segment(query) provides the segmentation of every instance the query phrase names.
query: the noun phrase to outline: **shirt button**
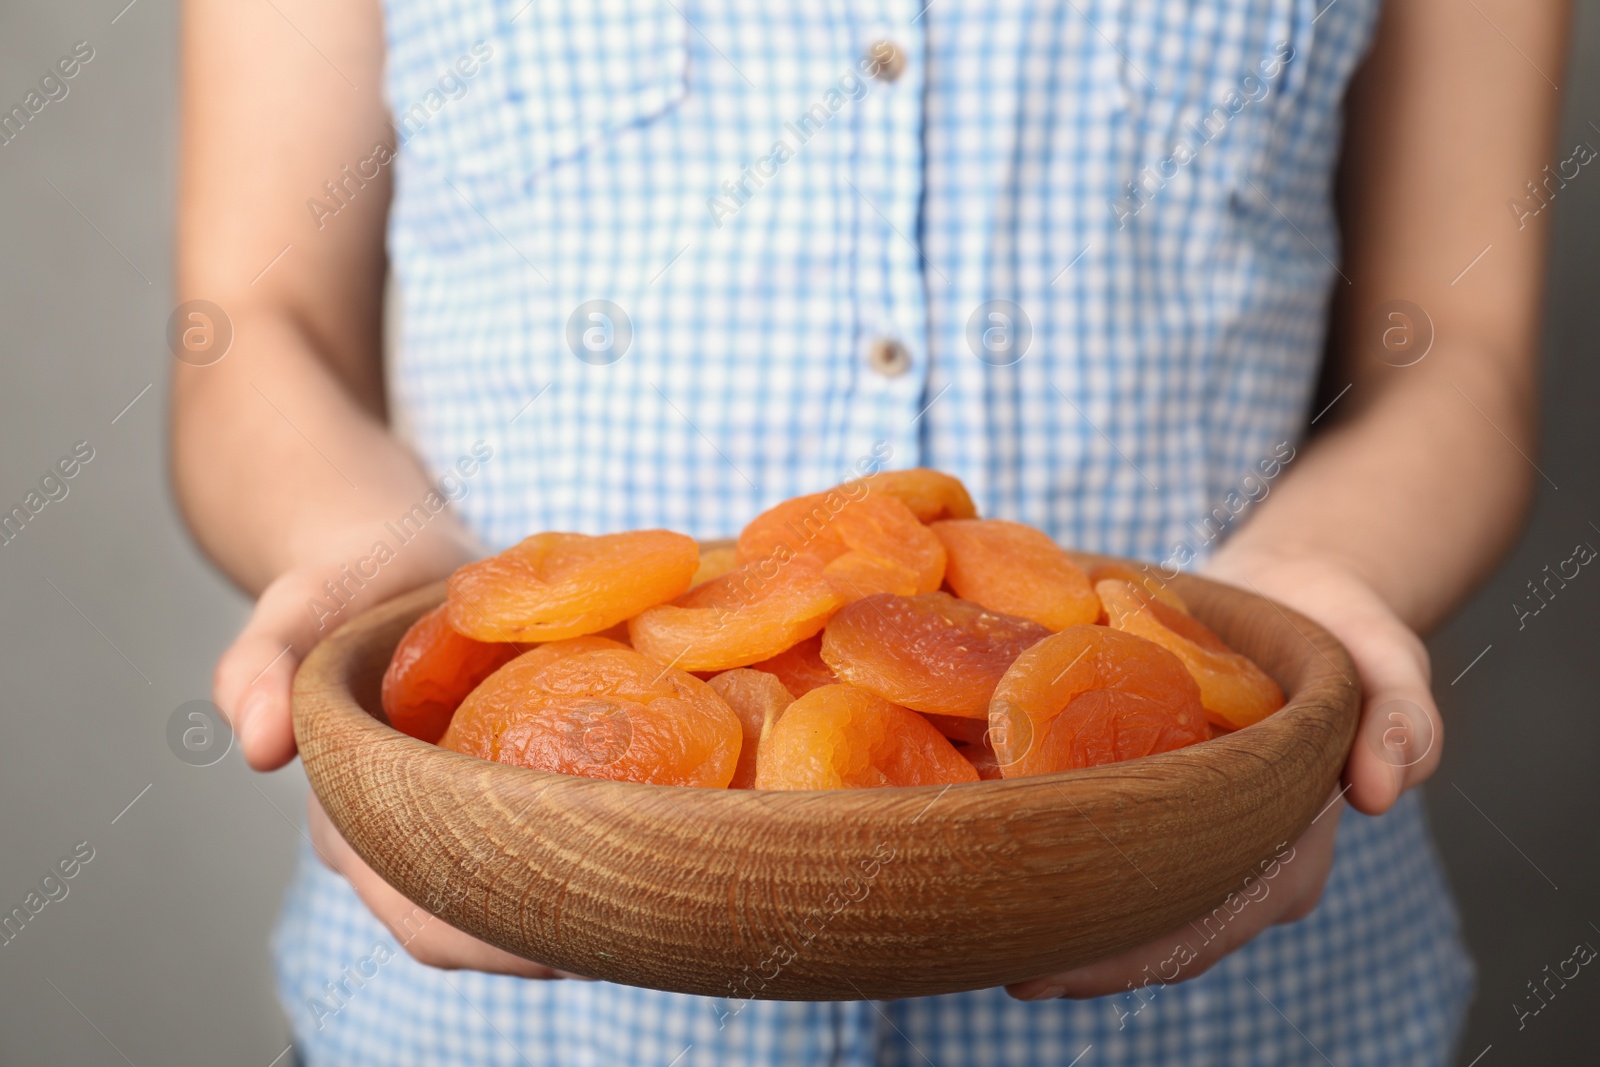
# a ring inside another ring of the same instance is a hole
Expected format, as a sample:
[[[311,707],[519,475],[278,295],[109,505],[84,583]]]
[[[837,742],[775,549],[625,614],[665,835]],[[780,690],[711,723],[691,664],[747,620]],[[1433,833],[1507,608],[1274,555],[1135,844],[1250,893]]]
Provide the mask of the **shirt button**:
[[[910,367],[912,361],[909,351],[900,341],[890,338],[880,338],[873,341],[869,347],[867,357],[869,366],[877,373],[886,378],[893,378],[904,374]]]
[[[880,39],[869,46],[867,59],[871,66],[873,76],[882,82],[895,82],[904,71],[906,64],[905,52],[894,42],[886,39]]]

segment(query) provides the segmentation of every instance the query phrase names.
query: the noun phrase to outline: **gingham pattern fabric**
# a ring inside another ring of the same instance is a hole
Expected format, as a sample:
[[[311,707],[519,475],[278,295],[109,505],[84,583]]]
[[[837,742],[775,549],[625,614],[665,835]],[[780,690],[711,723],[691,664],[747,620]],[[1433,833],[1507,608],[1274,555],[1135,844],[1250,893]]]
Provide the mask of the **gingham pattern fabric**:
[[[309,1065],[463,1065],[595,1067],[1060,1067],[1228,1067],[1333,1063],[1341,1067],[1448,1065],[1472,989],[1472,970],[1426,826],[1421,798],[1413,792],[1380,820],[1346,812],[1340,825],[1335,863],[1322,900],[1312,915],[1294,925],[1273,927],[1201,977],[1148,992],[1086,1001],[1019,1002],[999,990],[883,1003],[820,1004],[706,999],[590,982],[535,983],[468,972],[442,972],[414,962],[336,876],[305,850],[275,939],[280,996]]]
[[[963,478],[984,513],[1024,520],[1075,546],[1180,563],[1204,557],[1242,488],[1300,437],[1317,368],[1338,247],[1330,200],[1342,92],[1370,37],[1378,0],[927,0],[816,3],[703,0],[387,0],[388,94],[403,131],[389,241],[402,309],[391,377],[398,410],[425,461],[441,474],[482,440],[494,450],[456,506],[493,547],[545,528],[598,532],[655,525],[724,537],[775,500],[837,482],[865,458],[940,467]],[[338,880],[308,864],[295,884],[277,946],[284,1001],[310,1063],[749,1064],[1069,1064],[1098,1064],[1305,1063],[1322,1053],[1341,1065],[1446,1063],[1472,979],[1417,802],[1377,821],[1346,817],[1326,898],[1311,919],[1269,932],[1207,975],[1168,990],[1122,1028],[1112,1002],[1017,1004],[998,991],[885,1005],[750,1004],[719,1029],[727,1004],[612,986],[442,974],[393,958],[330,1016],[327,996],[387,936]],[[895,42],[898,78],[869,77],[876,41]]]

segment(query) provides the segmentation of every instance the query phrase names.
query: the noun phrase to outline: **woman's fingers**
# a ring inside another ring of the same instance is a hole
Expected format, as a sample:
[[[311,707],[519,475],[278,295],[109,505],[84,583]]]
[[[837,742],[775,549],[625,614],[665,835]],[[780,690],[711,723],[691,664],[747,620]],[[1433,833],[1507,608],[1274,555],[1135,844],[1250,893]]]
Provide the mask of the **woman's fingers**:
[[[1214,559],[1210,574],[1287,604],[1318,622],[1343,644],[1353,660],[1363,697],[1359,729],[1345,769],[1346,801],[1367,815],[1386,812],[1404,790],[1427,779],[1438,765],[1443,737],[1442,721],[1430,691],[1431,667],[1424,644],[1362,578],[1333,561],[1319,558],[1265,557],[1236,553]]]
[[[284,573],[262,591],[251,617],[237,638],[219,659],[214,675],[213,698],[232,726],[248,763],[257,770],[272,770],[288,762],[295,754],[291,709],[292,683],[299,664],[315,645],[350,618],[394,596],[443,577],[471,556],[473,546],[453,528],[440,526],[402,546],[374,571],[352,572],[349,560],[361,558],[371,547],[331,549],[323,561],[299,566]],[[345,535],[344,545],[372,546],[377,535],[358,531]]]
[[[1293,846],[1282,846],[1277,855],[1209,914],[1169,934],[1109,958],[1076,969],[1007,986],[1008,993],[1020,999],[1029,1000],[1059,997],[1085,998],[1132,992],[1147,985],[1180,982],[1200,975],[1273,924],[1300,920],[1316,906],[1332,863],[1337,824],[1342,806],[1334,793],[1332,802]],[[1132,1012],[1145,1001],[1137,996],[1122,1010]]]
[[[1297,921],[1314,909],[1331,868],[1337,826],[1344,799],[1368,815],[1385,812],[1405,789],[1426,779],[1437,765],[1443,730],[1430,690],[1430,664],[1422,642],[1363,580],[1331,561],[1233,555],[1214,559],[1211,574],[1287,604],[1313,618],[1344,644],[1352,659],[1363,695],[1361,718],[1343,778],[1344,783],[1289,853],[1244,885],[1221,906],[1188,927],[1118,955],[1075,970],[1015,984],[1007,989],[1021,999],[1103,996],[1196,977],[1274,923]],[[1151,998],[1137,995],[1118,1011],[1137,1012]]]
[[[315,619],[306,606],[311,578],[300,572],[289,572],[264,590],[249,621],[230,647],[220,656],[214,675],[213,698],[234,729],[248,764],[258,770],[272,770],[288,762],[296,753],[290,709],[293,678],[300,661],[319,637]]]
[[[292,759],[296,751],[290,712],[292,683],[301,655],[289,639],[279,645],[275,635],[263,633],[237,640],[219,662],[218,669],[241,674],[257,664],[262,664],[251,681],[227,704],[220,697],[216,703],[228,713],[247,763],[255,770],[266,771],[281,767]]]
[[[348,880],[368,909],[387,927],[406,952],[421,963],[443,969],[465,969],[537,979],[580,978],[521,958],[480,940],[452,926],[412,902],[388,884],[362,860],[338,832],[313,794],[308,799],[308,825],[314,849],[325,864]]]
[[[1348,801],[1359,810],[1370,815],[1385,813],[1404,790],[1427,779],[1438,766],[1443,740],[1443,723],[1430,690],[1429,656],[1419,638],[1387,610],[1369,610],[1326,626],[1345,644],[1358,670],[1363,691],[1363,710],[1359,731],[1345,770]]]

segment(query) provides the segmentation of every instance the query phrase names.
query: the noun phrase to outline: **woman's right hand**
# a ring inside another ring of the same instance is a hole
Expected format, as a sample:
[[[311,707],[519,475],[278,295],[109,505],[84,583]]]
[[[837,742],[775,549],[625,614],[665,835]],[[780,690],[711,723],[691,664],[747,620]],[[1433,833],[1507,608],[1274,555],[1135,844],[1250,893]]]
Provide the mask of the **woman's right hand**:
[[[466,535],[443,514],[421,533],[400,546],[391,527],[355,528],[335,540],[337,547],[320,551],[316,560],[292,567],[264,588],[248,623],[218,661],[214,678],[214,700],[232,725],[249,766],[264,772],[288,763],[296,753],[291,714],[292,684],[297,667],[312,647],[352,617],[388,599],[444,577],[477,554]],[[340,834],[313,794],[308,799],[308,829],[313,848],[324,864],[347,879],[368,909],[391,931],[402,948],[419,962],[444,969],[467,969],[539,979],[574,977],[516,956],[469,935],[415,905],[368,866]],[[375,547],[380,540],[393,555],[378,565]],[[343,590],[336,599],[325,582]]]
[[[257,771],[269,771],[287,764],[296,754],[290,703],[294,676],[301,661],[317,643],[355,615],[397,595],[445,577],[475,555],[468,539],[444,512],[432,520],[440,529],[426,527],[403,545],[388,525],[354,528],[320,548],[315,558],[293,565],[264,588],[245,627],[219,658],[213,677],[213,699],[233,728],[248,765]],[[379,542],[387,549],[388,562],[377,563]]]

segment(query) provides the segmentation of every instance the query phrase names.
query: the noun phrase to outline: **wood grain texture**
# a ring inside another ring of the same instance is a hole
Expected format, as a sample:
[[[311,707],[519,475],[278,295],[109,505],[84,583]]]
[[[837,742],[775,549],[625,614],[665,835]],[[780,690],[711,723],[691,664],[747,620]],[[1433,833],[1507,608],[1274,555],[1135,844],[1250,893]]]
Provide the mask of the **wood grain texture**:
[[[1113,954],[1209,913],[1281,844],[1298,838],[1334,790],[1355,732],[1360,702],[1355,670],[1340,643],[1309,619],[1245,591],[1182,575],[1172,583],[1201,619],[1275,678],[1291,698],[1285,708],[1256,726],[1188,748],[1125,763],[1040,777],[940,787],[810,792],[703,790],[577,778],[477,760],[401,735],[381,721],[378,686],[393,648],[413,619],[445,598],[443,582],[390,602],[349,623],[311,653],[295,680],[294,727],[307,776],[334,823],[367,862],[413,901],[466,931],[529,959],[609,981],[715,997],[814,1000],[892,999],[990,987],[1054,972]]]

